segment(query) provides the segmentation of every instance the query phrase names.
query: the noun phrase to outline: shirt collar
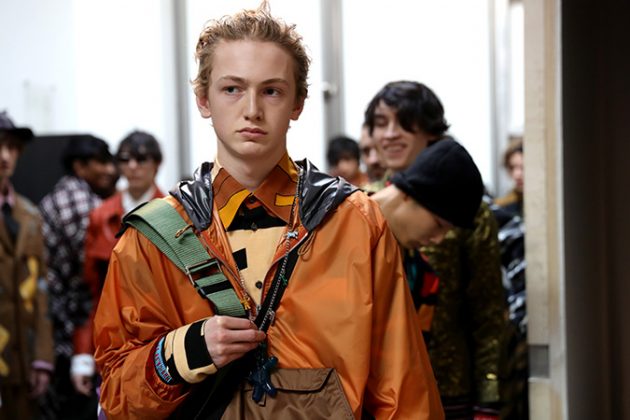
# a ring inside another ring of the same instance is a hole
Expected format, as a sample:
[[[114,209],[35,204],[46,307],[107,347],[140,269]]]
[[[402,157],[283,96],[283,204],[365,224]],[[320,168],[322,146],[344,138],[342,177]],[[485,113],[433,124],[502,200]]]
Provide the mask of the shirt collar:
[[[267,211],[280,218],[288,224],[297,186],[298,172],[295,164],[286,152],[263,182],[255,191],[251,192],[244,187],[235,179],[229,173],[216,159],[212,172],[214,200],[224,227],[226,230],[233,220],[242,204],[247,200],[262,202]]]
[[[128,191],[127,189],[122,192],[122,205],[124,213],[131,211],[139,205],[152,199],[154,196],[156,189],[155,185],[153,185],[137,200],[134,199]]]
[[[0,191],[0,207],[7,203],[9,204],[12,209],[15,205],[16,198],[15,197],[15,192],[11,184],[12,183],[7,183],[6,186],[6,190],[4,191]]]

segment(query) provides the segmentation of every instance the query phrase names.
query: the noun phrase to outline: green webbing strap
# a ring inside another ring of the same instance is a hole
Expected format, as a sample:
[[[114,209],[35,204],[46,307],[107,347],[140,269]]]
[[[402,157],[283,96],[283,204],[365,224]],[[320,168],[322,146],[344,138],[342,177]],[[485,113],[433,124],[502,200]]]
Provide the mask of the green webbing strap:
[[[245,317],[246,313],[242,305],[230,283],[223,273],[217,260],[211,257],[190,227],[176,210],[164,200],[157,199],[149,202],[133,211],[124,218],[124,223],[134,227],[148,239],[180,269],[186,274],[191,282],[200,294],[212,302],[217,314],[239,317]],[[203,273],[211,273],[195,280],[192,276]]]

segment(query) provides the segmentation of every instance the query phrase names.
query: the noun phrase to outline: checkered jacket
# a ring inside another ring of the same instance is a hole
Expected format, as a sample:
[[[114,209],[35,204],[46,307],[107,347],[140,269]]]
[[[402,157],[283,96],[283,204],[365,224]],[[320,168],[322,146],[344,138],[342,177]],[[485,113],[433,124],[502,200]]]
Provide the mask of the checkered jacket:
[[[100,197],[93,192],[87,182],[74,176],[64,176],[58,181],[53,190],[43,198],[40,204],[40,211],[42,215],[44,238],[48,254],[47,262],[48,266],[47,278],[49,283],[49,298],[55,345],[55,354],[69,356],[73,355],[72,339],[75,326],[81,324],[87,320],[91,307],[90,292],[82,278],[84,255],[84,243],[88,220],[89,212],[101,203]]]

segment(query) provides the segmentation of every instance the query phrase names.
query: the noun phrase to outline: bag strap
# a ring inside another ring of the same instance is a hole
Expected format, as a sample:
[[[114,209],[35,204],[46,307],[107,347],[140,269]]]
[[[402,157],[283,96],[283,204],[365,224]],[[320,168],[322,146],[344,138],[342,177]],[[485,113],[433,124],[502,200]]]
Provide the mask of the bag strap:
[[[232,399],[234,394],[243,380],[251,371],[255,364],[254,350],[234,361],[218,370],[215,374],[209,376],[195,388],[169,419],[220,420]],[[262,330],[266,332],[273,320],[274,315],[270,317],[264,315],[269,311],[273,314],[277,308],[298,260],[299,250],[304,243],[304,241],[289,252],[284,279],[280,275],[280,270],[277,271],[269,291],[279,287],[275,299],[271,298],[273,294],[269,292],[259,311],[255,324]]]
[[[217,314],[239,317],[245,317],[246,313],[233,287],[222,271],[219,262],[209,254],[191,227],[174,208],[163,199],[154,199],[134,210],[123,218],[123,223],[135,228],[149,240],[186,275],[199,294],[211,302]]]

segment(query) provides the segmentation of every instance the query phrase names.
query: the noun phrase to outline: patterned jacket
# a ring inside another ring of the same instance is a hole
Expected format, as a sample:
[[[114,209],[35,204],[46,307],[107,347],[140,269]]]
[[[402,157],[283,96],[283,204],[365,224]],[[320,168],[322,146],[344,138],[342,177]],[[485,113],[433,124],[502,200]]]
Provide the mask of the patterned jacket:
[[[87,182],[74,176],[64,176],[57,183],[52,191],[44,197],[40,203],[40,209],[43,219],[43,229],[45,242],[48,252],[48,275],[50,307],[55,343],[55,354],[70,357],[73,353],[72,339],[75,326],[87,321],[91,308],[91,297],[89,289],[82,278],[84,255],[84,243],[89,213],[102,202],[100,197],[93,192]]]
[[[427,247],[421,249],[439,277],[439,288],[436,305],[429,333],[425,335],[433,368],[438,382],[440,393],[443,399],[470,396],[477,403],[495,403],[499,401],[499,368],[502,345],[502,334],[506,325],[505,314],[505,301],[501,278],[500,257],[496,221],[487,204],[482,203],[476,217],[474,230],[452,229],[440,245]]]

